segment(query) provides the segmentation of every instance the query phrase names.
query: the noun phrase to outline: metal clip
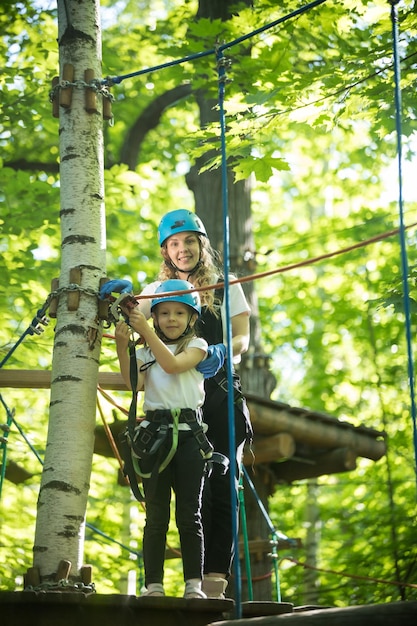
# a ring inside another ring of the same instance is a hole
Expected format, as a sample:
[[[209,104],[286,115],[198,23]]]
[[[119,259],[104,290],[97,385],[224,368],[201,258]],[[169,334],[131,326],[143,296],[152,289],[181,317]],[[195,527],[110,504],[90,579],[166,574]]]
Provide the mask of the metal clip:
[[[110,305],[109,312],[109,321],[116,324],[120,320],[122,316],[125,321],[128,321],[128,313],[139,304],[133,295],[129,293],[121,293],[115,301]]]

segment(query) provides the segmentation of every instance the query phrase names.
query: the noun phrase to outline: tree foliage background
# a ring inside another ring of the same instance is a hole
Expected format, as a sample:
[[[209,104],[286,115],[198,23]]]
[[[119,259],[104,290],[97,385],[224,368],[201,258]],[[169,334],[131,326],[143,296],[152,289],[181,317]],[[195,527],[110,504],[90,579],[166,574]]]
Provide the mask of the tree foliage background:
[[[401,250],[398,235],[284,272],[285,267],[350,247],[399,227],[391,4],[384,0],[330,0],[230,48],[226,96],[228,156],[233,160],[236,179],[252,176],[255,249],[246,251],[258,271],[281,270],[256,282],[264,346],[278,382],[272,398],[387,432],[388,455],[376,463],[362,460],[355,472],[319,478],[316,487],[318,515],[314,530],[319,543],[315,589],[320,604],[343,605],[416,598],[416,589],[374,581],[416,582],[416,477],[405,336]],[[46,0],[3,3],[0,13],[1,76],[0,175],[1,316],[0,341],[2,359],[12,348],[49,295],[51,280],[59,274],[60,237],[59,210],[58,120],[52,118],[49,94],[58,66],[55,2]],[[160,262],[155,233],[159,218],[169,209],[194,206],[184,176],[208,144],[218,145],[218,124],[200,130],[195,95],[201,87],[217,97],[217,75],[214,57],[207,57],[123,80],[112,88],[114,120],[105,126],[107,246],[107,275],[132,279],[137,293],[156,274]],[[252,7],[237,4],[231,21],[197,19],[198,3],[156,0],[139,2],[102,2],[103,76],[122,76],[215,47],[216,42],[230,42],[303,6],[302,2],[255,0]],[[36,502],[41,466],[34,450],[42,457],[46,438],[49,391],[2,389],[2,410],[9,406],[22,433],[14,425],[8,437],[7,456],[34,475],[19,486],[5,480],[1,491],[0,590],[22,588],[22,574],[31,564]],[[144,513],[117,481],[118,461],[95,455],[85,549],[99,593],[124,591],[129,570],[141,567],[130,551],[139,549]],[[415,152],[417,52],[417,8],[412,0],[398,3],[402,109],[402,140],[405,186],[413,176],[407,165]],[[312,523],[305,515],[309,484],[278,485],[268,501],[274,527],[291,537],[305,537]],[[27,336],[4,367],[16,369],[49,369],[51,361],[53,321],[40,336]],[[297,603],[303,602],[303,569],[280,559],[281,599]],[[416,230],[412,225],[406,233],[413,338],[415,324]],[[117,369],[113,340],[103,340],[101,371]],[[407,226],[416,223],[416,198],[407,194],[403,212]],[[178,559],[167,563],[173,593],[181,582]],[[123,417],[121,410],[101,398],[101,407],[108,420]],[[114,393],[115,402],[127,408],[129,395]],[[366,580],[337,576],[329,570],[362,575]],[[303,550],[291,555],[303,562]],[[172,529],[169,542],[178,545]]]

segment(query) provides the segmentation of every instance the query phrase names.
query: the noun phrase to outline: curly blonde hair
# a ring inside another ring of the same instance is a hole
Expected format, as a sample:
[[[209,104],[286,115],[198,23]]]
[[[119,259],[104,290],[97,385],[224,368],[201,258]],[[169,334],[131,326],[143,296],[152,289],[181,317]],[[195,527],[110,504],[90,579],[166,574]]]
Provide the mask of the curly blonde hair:
[[[197,269],[193,272],[191,281],[194,286],[198,288],[214,284],[220,279],[221,280],[223,273],[221,269],[219,255],[212,247],[209,240],[206,236],[200,234],[196,234],[199,241],[200,251],[200,260]],[[167,251],[166,241],[161,247],[161,253],[164,260],[161,265],[158,277],[158,279],[162,281],[175,278],[178,278],[178,272],[172,264]],[[199,292],[202,306],[206,307],[217,316],[219,316],[219,303],[217,300],[214,288],[208,290]]]

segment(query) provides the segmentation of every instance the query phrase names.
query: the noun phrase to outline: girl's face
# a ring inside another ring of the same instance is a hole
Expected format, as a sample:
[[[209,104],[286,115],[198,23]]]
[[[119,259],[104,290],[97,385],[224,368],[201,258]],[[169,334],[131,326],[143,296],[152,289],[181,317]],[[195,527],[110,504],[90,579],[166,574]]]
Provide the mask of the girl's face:
[[[175,302],[169,301],[157,304],[152,313],[152,315],[154,322],[159,328],[167,339],[172,340],[178,339],[186,330],[189,325],[193,327],[198,315],[191,310],[187,305],[180,302]]]
[[[166,243],[166,251],[170,260],[181,273],[188,274],[196,267],[200,259],[200,242],[196,233],[187,231],[170,236]]]

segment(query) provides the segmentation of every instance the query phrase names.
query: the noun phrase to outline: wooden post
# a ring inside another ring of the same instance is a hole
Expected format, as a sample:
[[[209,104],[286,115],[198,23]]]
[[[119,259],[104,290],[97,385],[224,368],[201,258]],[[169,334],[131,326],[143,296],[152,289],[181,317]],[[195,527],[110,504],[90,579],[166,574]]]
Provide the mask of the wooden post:
[[[97,113],[97,101],[96,90],[92,87],[86,87],[85,92],[85,110],[89,113]],[[86,85],[90,85],[94,79],[94,72],[91,68],[84,71],[84,78]]]
[[[74,311],[78,310],[80,299],[80,290],[75,290],[73,291],[69,291],[67,297],[67,306],[69,311]],[[72,284],[81,285],[81,267],[75,267],[70,269],[70,283]]]
[[[54,118],[59,118],[59,95],[57,91],[57,87],[58,87],[60,81],[58,76],[52,79],[52,90],[51,94],[52,108],[52,114]]]
[[[74,66],[66,62],[63,67],[62,82],[59,94],[59,105],[66,109],[71,108],[73,87],[71,86],[64,86],[68,83],[72,83],[74,80]]]

